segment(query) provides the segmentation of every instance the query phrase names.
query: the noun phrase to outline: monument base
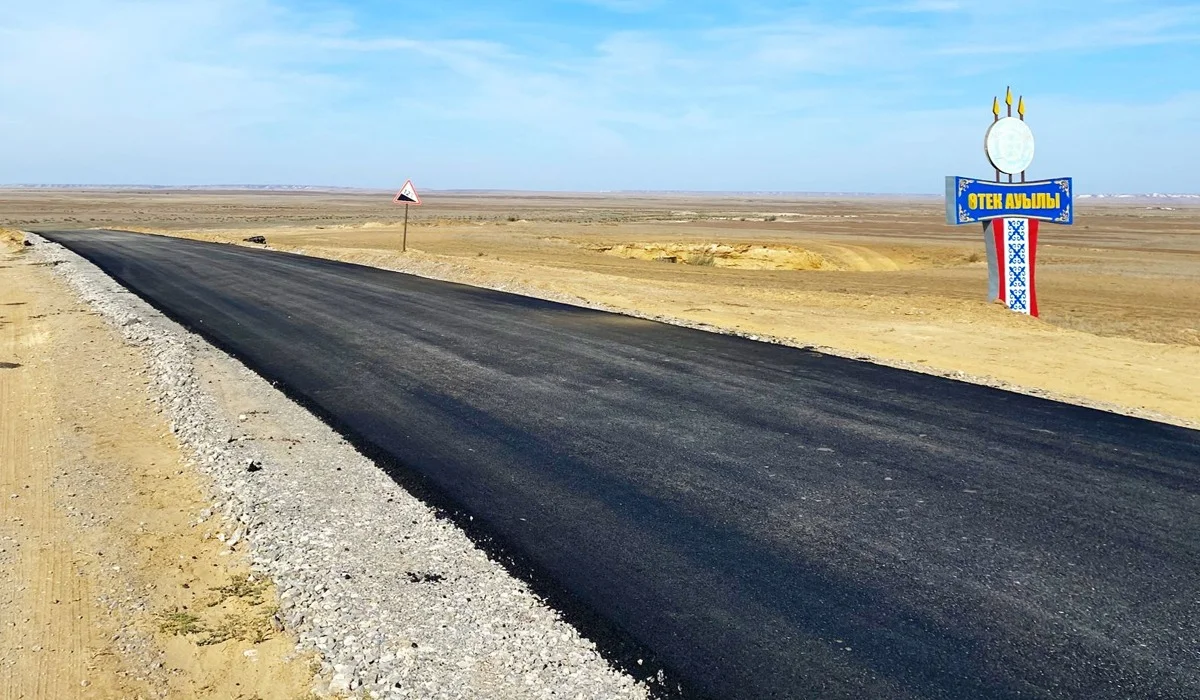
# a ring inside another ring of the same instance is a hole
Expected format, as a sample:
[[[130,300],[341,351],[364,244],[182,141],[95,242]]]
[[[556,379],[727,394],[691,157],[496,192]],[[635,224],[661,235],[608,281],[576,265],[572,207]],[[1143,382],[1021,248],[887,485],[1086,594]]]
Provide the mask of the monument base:
[[[983,222],[985,244],[989,269],[989,299],[1005,304],[1012,311],[1038,317],[1038,311],[1035,279],[1038,220],[1025,218],[999,218]]]

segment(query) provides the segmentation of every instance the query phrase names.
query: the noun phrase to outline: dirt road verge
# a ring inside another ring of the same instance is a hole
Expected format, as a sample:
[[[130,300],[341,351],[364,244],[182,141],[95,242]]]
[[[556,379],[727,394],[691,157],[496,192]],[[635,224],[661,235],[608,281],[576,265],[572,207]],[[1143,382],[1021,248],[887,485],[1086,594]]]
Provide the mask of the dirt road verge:
[[[77,255],[33,235],[36,260],[49,266],[147,358],[151,391],[175,435],[197,467],[216,484],[226,547],[250,551],[255,571],[269,576],[280,589],[279,621],[299,636],[301,648],[319,653],[323,692],[409,698],[646,697],[648,683],[668,684],[653,663],[629,665],[637,677],[614,668],[589,641],[538,598],[529,587],[474,545],[464,532],[409,493],[322,422],[245,367],[172,322]],[[182,616],[164,621],[185,631],[191,620]]]
[[[309,696],[313,681],[311,658],[295,653],[295,639],[280,631],[274,617],[279,598],[271,582],[251,572],[245,552],[225,541],[222,519],[212,516],[208,485],[190,467],[163,419],[148,401],[148,370],[142,357],[51,273],[51,268],[6,234],[0,253],[0,677],[5,678],[0,698],[251,698],[293,700]]]

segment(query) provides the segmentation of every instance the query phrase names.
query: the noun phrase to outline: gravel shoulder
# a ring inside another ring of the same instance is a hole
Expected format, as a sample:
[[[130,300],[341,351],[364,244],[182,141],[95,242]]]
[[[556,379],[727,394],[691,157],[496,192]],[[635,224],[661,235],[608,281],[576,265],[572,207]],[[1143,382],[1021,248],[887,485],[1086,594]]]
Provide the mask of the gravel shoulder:
[[[296,638],[280,630],[275,618],[278,594],[266,578],[254,575],[243,547],[225,537],[232,522],[212,516],[207,478],[193,471],[163,418],[149,401],[150,374],[145,360],[52,274],[49,263],[31,251],[5,245],[0,260],[0,512],[0,676],[5,679],[0,698],[224,697],[293,700],[309,695],[314,682],[313,654],[296,653]]]
[[[225,546],[248,555],[256,572],[270,578],[279,589],[279,622],[298,636],[301,650],[316,652],[321,662],[322,693],[428,698],[647,697],[647,686],[613,669],[587,640],[470,541],[463,532],[408,493],[328,427],[249,370],[170,321],[76,255],[32,235],[29,257],[53,270],[146,358],[148,387],[172,433],[204,478],[212,481],[217,500],[212,512]]]

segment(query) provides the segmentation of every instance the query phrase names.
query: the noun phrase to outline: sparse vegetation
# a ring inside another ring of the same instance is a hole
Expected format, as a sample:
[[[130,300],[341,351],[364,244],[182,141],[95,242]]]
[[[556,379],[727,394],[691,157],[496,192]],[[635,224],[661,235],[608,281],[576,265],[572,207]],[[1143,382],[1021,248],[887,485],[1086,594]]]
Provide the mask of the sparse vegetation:
[[[207,604],[211,607],[218,605],[231,598],[238,598],[253,606],[262,604],[264,594],[268,585],[265,579],[255,580],[248,574],[237,574],[232,577],[229,584],[211,589],[219,595]]]
[[[163,633],[175,636],[197,635],[195,642],[198,646],[211,646],[231,640],[246,641],[257,645],[269,639],[275,628],[271,621],[277,612],[274,607],[252,614],[225,614],[214,624],[206,624],[200,616],[187,611],[178,610],[158,615],[159,628]]]
[[[273,605],[262,607],[269,584],[266,580],[256,580],[247,574],[238,574],[233,576],[227,585],[210,588],[216,594],[205,604],[209,608],[215,608],[229,602],[231,606],[225,606],[220,611],[220,618],[216,620],[217,610],[202,615],[178,608],[157,616],[159,629],[164,633],[175,636],[195,636],[194,643],[200,646],[211,646],[231,640],[247,641],[256,645],[268,639],[275,629],[274,618],[279,609]],[[247,606],[254,609],[246,611]]]
[[[715,266],[715,254],[711,251],[704,250],[692,253],[687,256],[685,260],[688,265],[700,266],[704,266],[708,267]]]
[[[231,640],[245,641],[255,644],[260,644],[268,639],[273,631],[271,623],[272,612],[268,615],[225,615],[214,627],[204,629],[207,634],[195,642],[201,646],[206,646],[218,644]]]
[[[200,623],[200,617],[188,611],[176,610],[158,615],[159,627],[162,632],[174,635],[188,635],[202,632],[204,628]]]

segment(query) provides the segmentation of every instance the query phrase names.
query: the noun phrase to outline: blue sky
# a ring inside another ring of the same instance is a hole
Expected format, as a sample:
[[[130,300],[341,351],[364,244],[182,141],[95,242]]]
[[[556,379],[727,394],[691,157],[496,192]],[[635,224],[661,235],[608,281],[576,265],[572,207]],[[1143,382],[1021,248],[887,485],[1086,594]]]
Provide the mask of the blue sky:
[[[945,174],[988,175],[981,140],[990,120],[991,98],[1010,84],[1025,96],[1038,147],[1031,177],[1076,176],[1081,192],[1200,192],[1200,3],[1140,0],[822,2],[617,0],[529,0],[522,3],[257,0],[4,0],[0,10],[0,183],[291,184],[394,187],[410,177],[425,189],[838,191],[937,193]]]

